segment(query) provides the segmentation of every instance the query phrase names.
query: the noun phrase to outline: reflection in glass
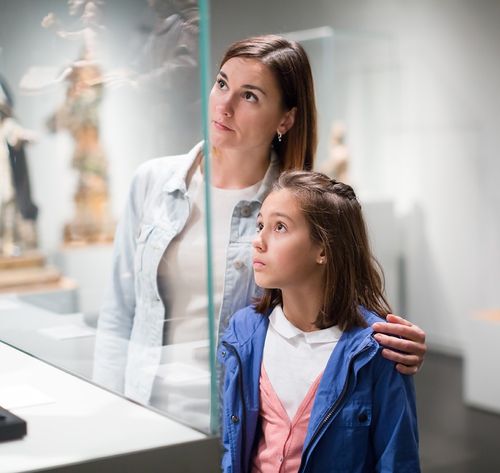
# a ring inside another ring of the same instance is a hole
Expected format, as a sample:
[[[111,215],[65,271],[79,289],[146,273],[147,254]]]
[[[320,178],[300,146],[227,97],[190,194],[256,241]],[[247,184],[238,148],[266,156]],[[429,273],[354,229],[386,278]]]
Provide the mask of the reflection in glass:
[[[41,146],[35,150],[46,165],[44,171],[36,173],[42,184],[48,183],[50,197],[56,194],[55,179],[74,184],[69,212],[65,208],[67,197],[42,208],[43,217],[57,216],[58,225],[51,225],[52,257],[75,282],[70,288],[30,289],[24,294],[14,289],[0,299],[0,319],[3,340],[59,366],[168,414],[196,428],[208,431],[210,420],[210,377],[205,222],[205,192],[200,169],[188,189],[193,200],[192,222],[196,239],[196,252],[189,246],[163,254],[156,249],[179,230],[178,217],[163,199],[170,192],[162,186],[150,190],[158,205],[148,214],[145,203],[135,207],[134,199],[141,199],[150,182],[139,177],[148,167],[160,185],[183,171],[180,159],[156,157],[189,151],[201,137],[201,108],[199,78],[199,13],[196,1],[170,1],[130,2],[125,10],[122,2],[85,1],[56,4],[39,1],[27,21],[37,55],[18,55],[22,99],[37,120],[34,127],[41,129]],[[113,257],[106,243],[113,235],[111,205],[122,215]],[[132,183],[128,204],[118,190],[128,187],[130,173],[147,158]],[[73,167],[60,168],[61,175],[47,172],[60,156],[62,165],[71,160]],[[14,2],[5,10],[6,16],[23,17],[16,12],[22,7]],[[147,271],[156,257],[159,264],[158,280],[146,278],[156,270]],[[71,212],[74,216],[66,226],[65,237],[56,233]],[[194,306],[184,296],[188,287],[195,287]],[[104,301],[99,296],[101,287],[113,283]],[[159,316],[151,325],[141,323],[138,313],[151,322],[153,312]],[[187,252],[193,256],[190,267],[181,263]],[[2,44],[7,64],[15,56]],[[102,305],[102,310],[96,335],[97,308]],[[161,208],[165,219],[154,213]],[[48,136],[46,125],[56,134]],[[16,41],[15,31],[8,38]],[[135,27],[127,30],[124,22]],[[188,273],[199,276],[190,280]],[[113,261],[113,271],[106,263]]]
[[[150,405],[191,426],[206,432],[210,431],[210,381],[208,310],[204,182],[200,166],[201,148],[199,144],[191,152],[152,160],[142,165],[134,177],[125,211],[117,232],[114,251],[112,284],[99,316],[93,377],[95,381],[142,403]],[[145,146],[148,152],[161,154],[184,153],[196,143],[201,115],[199,95],[199,15],[196,3],[191,1],[152,1],[148,3],[155,15],[154,24],[138,57],[129,69],[108,75],[109,84],[122,87],[133,86],[137,92],[139,116],[148,115],[155,125],[155,133],[145,133]]]
[[[196,0],[149,0],[148,4],[154,16],[153,20],[143,44],[129,68],[121,73],[121,79],[130,83],[136,90],[140,104],[139,117],[146,115],[151,122],[155,124],[155,129],[146,130],[144,142],[150,157],[184,153],[201,139],[200,129],[201,125],[199,73],[199,12]],[[116,78],[120,80],[120,72]]]

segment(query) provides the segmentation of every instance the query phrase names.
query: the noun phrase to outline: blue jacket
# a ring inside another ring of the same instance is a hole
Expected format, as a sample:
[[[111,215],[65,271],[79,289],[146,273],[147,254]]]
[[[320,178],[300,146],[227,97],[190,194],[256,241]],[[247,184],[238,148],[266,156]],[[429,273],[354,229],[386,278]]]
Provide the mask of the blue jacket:
[[[372,336],[371,323],[381,320],[373,313],[363,310],[363,315],[368,324],[368,328],[355,328],[344,332],[331,355],[321,380],[314,403],[303,449],[300,472],[356,473],[379,472],[420,473],[418,449],[418,434],[413,377],[402,375],[394,369],[394,364],[381,356],[381,347]],[[222,469],[226,473],[244,473],[250,471],[252,454],[259,431],[259,380],[265,339],[269,322],[268,317],[256,313],[253,307],[247,307],[234,315],[218,349],[218,359],[224,368],[223,401],[222,411],[223,451]]]

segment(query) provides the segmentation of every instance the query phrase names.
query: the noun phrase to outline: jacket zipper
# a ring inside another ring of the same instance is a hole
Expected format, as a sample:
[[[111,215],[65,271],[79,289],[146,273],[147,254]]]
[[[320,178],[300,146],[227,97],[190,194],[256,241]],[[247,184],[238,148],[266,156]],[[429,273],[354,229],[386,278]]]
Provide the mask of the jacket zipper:
[[[243,384],[242,367],[242,363],[238,353],[234,346],[224,341],[223,340],[222,345],[231,350],[234,354],[238,363],[239,371],[238,375],[240,400],[242,405],[241,424],[241,431],[242,433],[240,463],[241,461],[240,469],[241,473],[243,473],[247,470],[244,467],[245,449],[246,433],[245,435],[246,412],[246,406],[243,393]]]
[[[370,347],[367,345],[350,359],[348,367],[348,375],[345,383],[341,392],[339,396],[333,405],[330,409],[326,414],[311,438],[309,444],[307,451],[303,453],[303,458],[306,459],[315,440],[323,428],[328,422],[338,409],[338,408],[343,401],[348,391],[352,374],[351,372],[353,364],[356,358]],[[299,470],[299,472],[305,472],[306,463]]]

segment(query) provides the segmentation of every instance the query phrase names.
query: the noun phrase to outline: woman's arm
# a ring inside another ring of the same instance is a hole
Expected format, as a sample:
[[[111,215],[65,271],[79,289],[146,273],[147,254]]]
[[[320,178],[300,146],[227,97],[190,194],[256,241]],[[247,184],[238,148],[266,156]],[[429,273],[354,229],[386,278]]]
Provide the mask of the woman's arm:
[[[124,377],[129,341],[134,319],[136,301],[135,292],[135,271],[134,262],[137,234],[140,223],[141,208],[144,200],[144,192],[139,168],[132,183],[124,213],[116,231],[110,284],[100,311],[96,336],[96,342],[94,356],[93,381],[110,389],[119,392],[123,392],[124,386]]]
[[[387,323],[379,322],[372,325],[373,330],[377,332],[374,337],[384,348],[382,354],[384,357],[396,363],[396,369],[403,374],[413,375],[419,370],[423,363],[427,347],[425,343],[426,336],[424,331],[420,328],[401,317],[391,314],[387,316]]]

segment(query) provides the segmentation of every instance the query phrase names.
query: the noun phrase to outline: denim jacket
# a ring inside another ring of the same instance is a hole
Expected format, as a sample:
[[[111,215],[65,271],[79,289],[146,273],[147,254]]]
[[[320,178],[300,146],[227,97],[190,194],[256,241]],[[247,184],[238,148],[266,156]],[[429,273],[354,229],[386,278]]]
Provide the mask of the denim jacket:
[[[299,473],[376,473],[419,473],[418,432],[413,377],[400,374],[391,362],[382,357],[380,345],[372,336],[371,324],[382,320],[362,307],[361,311],[369,326],[365,328],[356,327],[344,332],[332,353],[322,376],[314,402],[303,449]],[[259,435],[259,380],[269,317],[257,313],[251,305],[234,315],[218,348],[218,360],[225,370],[222,409],[223,450],[222,469],[223,473],[245,473],[251,470],[252,455]]]
[[[96,342],[93,378],[96,382],[139,402],[147,404],[151,395],[155,374],[160,362],[165,314],[165,308],[158,291],[157,280],[158,265],[172,239],[181,232],[187,222],[191,209],[186,180],[195,163],[197,156],[203,151],[201,142],[187,154],[154,159],[142,164],[134,176],[124,214],[118,226],[115,238],[111,285],[100,312]],[[257,290],[253,279],[251,242],[255,234],[255,223],[261,204],[279,173],[279,164],[276,155],[272,152],[270,165],[257,193],[252,201],[241,201],[235,206],[231,220],[229,245],[227,251],[223,297],[219,317],[219,334],[223,333],[227,327],[232,314],[250,303]]]

